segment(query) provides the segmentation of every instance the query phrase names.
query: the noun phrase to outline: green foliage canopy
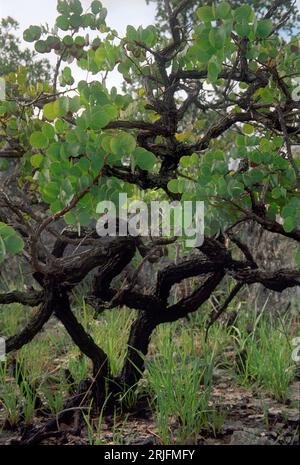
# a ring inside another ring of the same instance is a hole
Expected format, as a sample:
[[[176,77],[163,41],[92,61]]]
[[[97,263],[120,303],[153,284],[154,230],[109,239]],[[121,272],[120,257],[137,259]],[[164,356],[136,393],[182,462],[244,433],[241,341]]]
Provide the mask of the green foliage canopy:
[[[283,235],[295,236],[300,227],[299,160],[292,157],[291,146],[299,142],[299,95],[296,78],[300,75],[300,59],[299,38],[291,35],[287,42],[276,33],[279,26],[271,13],[262,17],[255,14],[251,4],[243,4],[235,8],[228,2],[203,5],[195,9],[192,29],[178,27],[178,17],[191,2],[182,1],[171,15],[171,41],[157,26],[139,27],[128,26],[125,37],[121,38],[106,22],[107,11],[99,1],[92,1],[89,12],[84,12],[79,0],[59,0],[57,6],[58,15],[54,29],[32,26],[24,31],[24,39],[33,43],[36,51],[44,55],[54,51],[58,60],[53,86],[46,86],[39,82],[33,87],[28,86],[29,77],[24,69],[14,74],[14,83],[21,98],[1,101],[0,114],[2,155],[17,154],[22,159],[19,184],[36,193],[49,208],[52,216],[49,221],[63,217],[68,224],[86,226],[96,215],[96,205],[101,200],[110,199],[120,191],[134,196],[137,188],[159,197],[186,200],[204,200],[206,204],[206,234],[211,236],[224,232],[245,217],[254,218],[266,228],[279,228]],[[135,83],[134,89],[127,94],[106,86],[106,78],[112,70],[119,72],[126,83]],[[76,83],[70,66],[72,62],[95,78]],[[246,170],[229,171],[229,159],[247,160]],[[187,120],[187,110],[193,105],[196,109],[193,121]],[[89,30],[98,36],[90,39]],[[277,222],[280,216],[283,226]]]

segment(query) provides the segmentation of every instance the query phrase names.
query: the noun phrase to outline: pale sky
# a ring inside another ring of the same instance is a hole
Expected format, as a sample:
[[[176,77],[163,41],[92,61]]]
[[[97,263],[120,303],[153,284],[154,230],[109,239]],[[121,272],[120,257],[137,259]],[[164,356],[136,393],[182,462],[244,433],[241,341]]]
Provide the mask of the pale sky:
[[[56,8],[57,0],[0,0],[0,17],[4,17],[9,15],[17,19],[23,29],[33,24],[47,23],[50,25],[54,24],[55,20],[58,15]],[[147,6],[145,0],[101,0],[103,5],[108,9],[108,14],[107,23],[112,26],[121,33],[124,33],[128,24],[135,26],[142,25],[150,25],[153,21],[155,11],[154,2]],[[84,9],[90,5],[91,0],[80,0]]]
[[[20,24],[20,31],[22,31],[31,25],[36,25],[48,23],[52,27],[58,14],[56,8],[57,0],[0,0],[0,17],[13,16]],[[107,24],[115,29],[123,36],[129,23],[136,27],[140,25],[145,26],[153,23],[155,15],[155,2],[151,2],[150,5],[146,5],[146,0],[102,0],[102,3],[108,10]],[[122,80],[121,76],[117,72],[113,72],[109,79],[109,87],[116,85],[118,88]],[[75,72],[74,76],[76,80],[85,79],[87,73],[82,71],[76,66],[72,67]],[[82,4],[84,8],[88,8],[92,0],[82,0]],[[54,65],[56,59],[55,55],[46,55]],[[300,10],[300,0],[297,0],[297,4]],[[27,47],[31,47],[31,44],[26,44]]]
[[[57,0],[0,0],[0,18],[10,16],[17,20],[20,24],[20,31],[22,31],[31,25],[38,25],[48,23],[51,28],[54,25],[56,17],[59,15],[56,10]],[[140,25],[145,26],[153,24],[155,15],[155,3],[150,3],[149,7],[144,0],[101,0],[103,5],[108,9],[107,24],[117,30],[120,35],[125,35],[127,25],[130,24],[136,27]],[[109,87],[116,85],[118,88],[122,80],[121,76],[117,73],[113,73],[110,77],[109,82]],[[76,67],[71,66],[75,72],[74,76],[76,80],[85,79],[87,74]],[[88,8],[92,0],[80,0],[84,9]],[[51,62],[55,63],[56,57],[47,54],[39,56],[49,58]],[[26,43],[25,45],[31,48],[31,44]]]

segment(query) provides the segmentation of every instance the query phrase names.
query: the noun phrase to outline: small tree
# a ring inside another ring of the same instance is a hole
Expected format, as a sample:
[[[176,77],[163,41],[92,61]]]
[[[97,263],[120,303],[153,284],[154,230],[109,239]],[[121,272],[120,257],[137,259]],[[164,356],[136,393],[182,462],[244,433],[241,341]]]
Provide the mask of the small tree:
[[[31,86],[16,73],[6,99],[0,106],[1,141],[0,157],[20,158],[17,176],[18,195],[11,195],[11,184],[0,190],[1,208],[0,241],[2,261],[10,254],[18,254],[27,260],[40,290],[8,293],[0,296],[0,303],[18,302],[40,308],[22,331],[6,341],[8,352],[17,350],[31,341],[53,315],[61,321],[74,342],[93,363],[92,393],[97,406],[102,406],[108,393],[115,402],[120,392],[134,386],[142,375],[151,334],[157,325],[174,322],[201,308],[227,276],[234,283],[233,290],[217,313],[210,316],[213,323],[243,286],[258,283],[277,292],[300,284],[300,268],[271,270],[260,269],[237,233],[239,224],[253,221],[272,233],[300,241],[300,165],[293,153],[293,146],[299,144],[300,54],[298,37],[282,40],[277,33],[288,17],[277,18],[283,2],[275,1],[262,19],[257,19],[250,5],[244,4],[236,8],[225,2],[197,7],[194,25],[189,29],[181,26],[180,17],[196,1],[181,0],[173,10],[168,0],[163,3],[169,24],[169,37],[153,26],[136,28],[128,26],[126,36],[122,38],[106,24],[106,10],[98,0],[92,1],[90,12],[84,13],[79,0],[58,1],[56,27],[50,31],[35,25],[24,31],[24,39],[35,44],[36,51],[45,54],[54,51],[58,58],[53,84]],[[113,199],[120,191],[131,195],[145,192],[163,199],[205,201],[205,239],[199,254],[170,265],[159,271],[153,292],[145,293],[136,287],[136,278],[144,263],[160,245],[171,240],[145,241],[140,237],[99,237],[91,224],[97,218],[96,207],[99,201]],[[138,311],[128,339],[128,350],[121,373],[116,379],[112,377],[107,356],[78,322],[70,306],[69,292],[95,269],[90,301],[96,310],[124,306]],[[193,276],[201,276],[201,283],[190,294],[173,305],[167,300],[173,285]],[[106,80],[112,70],[117,70],[127,83],[143,83],[128,95],[106,87]],[[138,254],[142,257],[130,282],[118,290],[111,283]],[[73,62],[97,78],[75,84],[71,68],[65,65]],[[60,230],[55,226],[62,218],[69,227]],[[76,399],[78,403],[84,398],[89,381]],[[98,33],[93,41],[86,33],[90,30]],[[75,246],[77,251],[69,252],[69,245]],[[243,258],[234,258],[237,249]],[[50,245],[49,235],[54,239],[54,246]],[[229,169],[234,159],[235,170]],[[300,256],[298,252],[296,259],[299,267]]]
[[[0,76],[6,76],[10,73],[17,73],[20,66],[25,67],[27,77],[31,82],[35,82],[39,80],[50,80],[51,67],[49,61],[45,59],[40,60],[36,60],[36,53],[27,48],[24,50],[21,49],[20,39],[16,35],[19,28],[18,22],[10,17],[2,18],[0,24],[0,46],[1,50],[0,65]]]

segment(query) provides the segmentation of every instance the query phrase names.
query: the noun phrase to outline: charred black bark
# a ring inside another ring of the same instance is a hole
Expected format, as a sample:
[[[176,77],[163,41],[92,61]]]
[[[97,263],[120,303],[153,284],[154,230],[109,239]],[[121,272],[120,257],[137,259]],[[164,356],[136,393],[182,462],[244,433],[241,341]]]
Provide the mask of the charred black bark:
[[[60,321],[61,321],[74,342],[80,349],[83,354],[90,358],[93,364],[93,389],[97,403],[100,407],[103,405],[107,395],[107,383],[110,377],[110,372],[108,358],[104,351],[95,343],[90,335],[86,332],[81,324],[80,324],[71,310],[68,296],[66,291],[62,289],[59,303],[55,310],[55,314]]]
[[[157,325],[159,324],[159,320],[150,315],[148,312],[143,312],[138,315],[132,326],[128,342],[128,348],[121,374],[120,379],[122,385],[126,388],[134,386],[139,381],[143,374],[144,370],[144,359],[147,354],[152,333]]]
[[[96,275],[93,282],[93,292],[96,297],[106,301],[108,301],[112,299],[114,295],[114,291],[110,287],[112,280],[121,273],[126,266],[130,263],[134,256],[136,249],[134,242],[132,241],[125,245],[114,253],[104,264],[100,266]]]
[[[9,338],[6,342],[6,349],[7,353],[11,352],[11,351],[20,349],[23,346],[31,341],[42,329],[44,325],[50,318],[54,311],[55,307],[59,301],[59,297],[55,289],[54,284],[48,283],[48,287],[45,288],[44,297],[44,302],[41,306],[38,312],[33,316],[29,322],[23,329],[20,333],[14,336]]]

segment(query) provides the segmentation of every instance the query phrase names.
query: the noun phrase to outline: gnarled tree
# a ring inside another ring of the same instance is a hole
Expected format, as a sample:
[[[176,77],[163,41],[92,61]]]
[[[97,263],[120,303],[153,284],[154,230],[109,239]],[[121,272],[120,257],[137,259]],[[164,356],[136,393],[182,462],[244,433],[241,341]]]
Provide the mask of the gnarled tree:
[[[163,2],[170,29],[165,34],[153,26],[136,29],[128,25],[126,36],[122,38],[106,24],[106,11],[98,0],[92,2],[90,12],[84,13],[79,0],[58,1],[56,28],[50,31],[34,25],[24,32],[24,39],[34,43],[39,53],[55,52],[58,58],[53,84],[34,87],[16,75],[0,108],[1,147],[0,156],[19,160],[15,175],[0,190],[0,231],[2,260],[10,253],[16,253],[29,263],[38,290],[18,291],[0,295],[0,304],[18,302],[40,308],[19,334],[7,339],[7,352],[17,350],[32,340],[48,320],[54,316],[60,320],[76,345],[93,362],[93,379],[84,386],[93,396],[97,405],[102,406],[109,392],[116,401],[118,392],[134,386],[141,377],[152,331],[160,324],[173,322],[199,310],[226,278],[234,283],[233,290],[210,320],[212,324],[243,286],[258,283],[277,292],[300,284],[299,253],[294,268],[261,269],[238,234],[241,223],[255,222],[267,231],[300,242],[300,164],[293,152],[293,146],[299,145],[300,88],[300,51],[298,37],[283,40],[277,33],[288,17],[283,10],[284,2],[276,1],[259,21],[248,3],[234,9],[226,2],[196,8],[193,28],[183,27],[181,17],[196,1],[182,0],[173,9],[169,0]],[[114,199],[119,192],[173,200],[203,200],[205,204],[205,240],[197,252],[159,270],[154,288],[145,292],[137,286],[137,277],[144,263],[159,253],[159,248],[175,239],[146,240],[141,237],[99,237],[92,225],[97,216],[96,207],[99,201]],[[118,378],[112,377],[107,356],[78,322],[70,305],[70,292],[92,272],[94,273],[89,301],[96,311],[124,306],[138,311],[128,339],[128,351]],[[169,298],[172,286],[190,277],[202,277],[196,288],[177,302],[171,304]],[[108,89],[109,73],[116,69],[127,82],[138,86],[130,94],[118,93],[116,88]],[[118,289],[112,283],[138,254],[141,260],[130,280]],[[96,77],[75,84],[71,69],[64,64],[75,60],[78,66]],[[99,36],[91,41],[86,35],[90,28]],[[16,183],[18,191],[11,191]],[[78,396],[81,402],[85,393]]]

